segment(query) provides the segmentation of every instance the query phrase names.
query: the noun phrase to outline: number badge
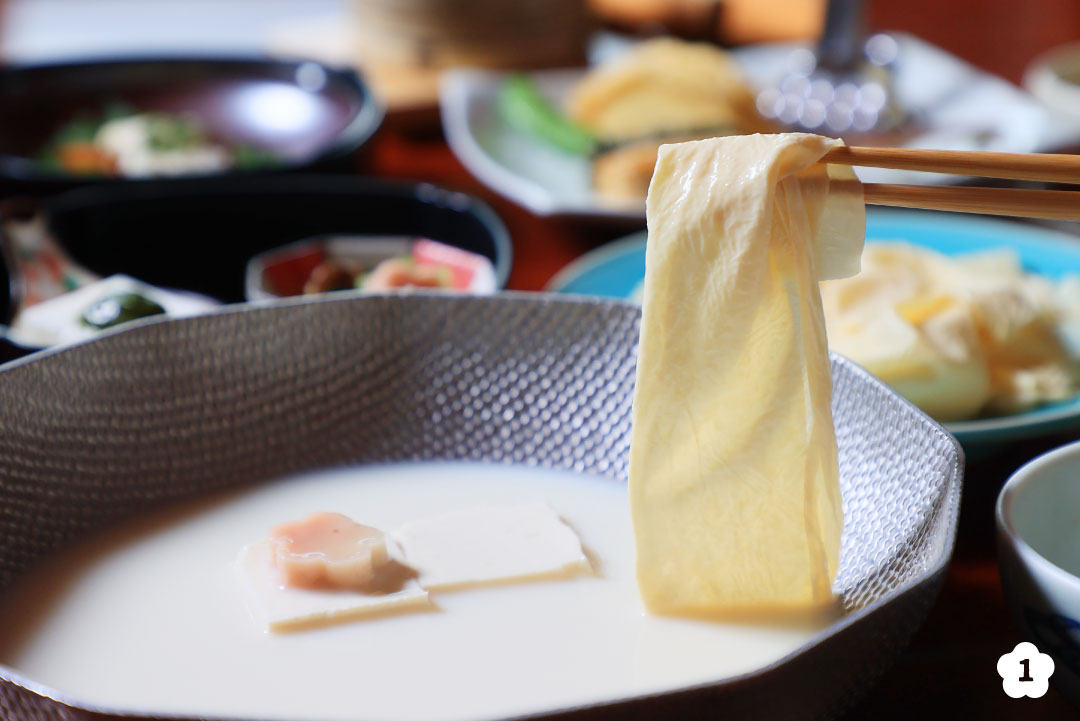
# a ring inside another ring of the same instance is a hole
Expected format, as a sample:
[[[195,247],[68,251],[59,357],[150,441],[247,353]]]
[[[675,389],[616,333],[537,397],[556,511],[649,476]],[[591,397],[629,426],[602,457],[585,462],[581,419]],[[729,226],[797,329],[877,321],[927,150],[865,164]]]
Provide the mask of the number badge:
[[[1040,698],[1047,692],[1050,678],[1055,669],[1054,660],[1047,654],[1041,653],[1035,645],[1029,642],[1021,642],[1016,645],[1012,652],[1002,655],[997,662],[997,672],[1002,678],[1003,691],[1012,698],[1019,698],[1025,696],[1032,698]]]

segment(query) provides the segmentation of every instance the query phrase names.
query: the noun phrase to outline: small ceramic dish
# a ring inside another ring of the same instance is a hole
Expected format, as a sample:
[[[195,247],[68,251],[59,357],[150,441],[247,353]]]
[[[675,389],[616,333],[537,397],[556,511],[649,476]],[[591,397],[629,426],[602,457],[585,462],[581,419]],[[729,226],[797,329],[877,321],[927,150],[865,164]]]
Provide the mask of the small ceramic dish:
[[[1007,601],[1014,620],[1025,638],[1054,660],[1054,671],[1049,680],[1075,704],[1080,705],[1080,524],[1080,443],[1072,443],[1036,458],[1013,473],[1000,492],[995,512],[1002,579]]]
[[[424,285],[436,288],[478,294],[490,294],[496,291],[495,269],[490,260],[482,255],[429,239],[404,237],[341,235],[307,239],[259,254],[248,263],[246,279],[246,296],[252,301],[329,291],[354,290],[381,292],[397,287]]]
[[[104,279],[97,280],[20,310],[7,327],[6,336],[11,342],[28,349],[63,345],[91,338],[106,328],[160,314],[172,317],[182,317],[202,313],[221,304],[213,299],[192,293],[154,287],[127,276],[117,274]]]

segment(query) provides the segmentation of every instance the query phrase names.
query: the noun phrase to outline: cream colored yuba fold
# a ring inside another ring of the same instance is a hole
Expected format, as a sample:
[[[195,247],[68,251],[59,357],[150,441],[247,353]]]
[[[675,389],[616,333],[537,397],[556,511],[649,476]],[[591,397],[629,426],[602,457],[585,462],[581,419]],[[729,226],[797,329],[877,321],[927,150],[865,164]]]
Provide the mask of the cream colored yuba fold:
[[[831,413],[831,378],[818,280],[856,274],[864,237],[865,214],[860,187],[849,169],[816,163],[837,141],[807,134],[724,137],[661,147],[647,198],[648,242],[629,479],[639,589],[646,607],[655,613],[734,614],[793,611],[829,604],[837,566],[843,520],[837,468],[837,449]]]

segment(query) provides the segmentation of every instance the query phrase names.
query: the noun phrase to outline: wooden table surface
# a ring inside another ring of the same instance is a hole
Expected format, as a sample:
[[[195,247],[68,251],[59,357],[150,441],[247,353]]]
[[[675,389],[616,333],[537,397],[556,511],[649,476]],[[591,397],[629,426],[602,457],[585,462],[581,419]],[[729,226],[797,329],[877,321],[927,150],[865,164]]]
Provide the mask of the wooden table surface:
[[[1053,687],[1042,699],[1011,699],[1004,694],[996,668],[997,658],[1022,640],[1007,614],[999,579],[995,545],[993,509],[1000,486],[1012,471],[1033,456],[1080,436],[1046,438],[1005,448],[989,458],[967,461],[959,535],[945,586],[928,619],[898,662],[844,719],[943,719],[1036,720],[1080,717]],[[904,30],[920,36],[982,68],[1019,84],[1025,67],[1040,52],[1059,44],[1080,39],[1080,3],[1076,0],[940,0],[872,0],[868,8],[870,28]],[[539,290],[566,262],[591,249],[643,226],[631,223],[619,225],[537,217],[484,188],[457,162],[440,137],[415,137],[388,127],[373,146],[370,170],[385,177],[420,178],[476,194],[491,204],[507,224],[514,243],[514,262],[508,287],[520,290]]]

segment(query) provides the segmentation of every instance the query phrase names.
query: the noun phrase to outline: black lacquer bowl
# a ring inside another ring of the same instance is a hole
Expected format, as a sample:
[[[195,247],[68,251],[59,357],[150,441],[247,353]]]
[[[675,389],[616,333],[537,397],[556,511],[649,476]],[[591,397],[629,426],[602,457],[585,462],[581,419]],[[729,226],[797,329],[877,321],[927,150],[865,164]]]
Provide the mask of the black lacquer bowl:
[[[328,235],[425,237],[481,255],[493,264],[496,288],[504,287],[512,265],[512,244],[505,225],[487,205],[472,196],[426,184],[331,174],[291,174],[285,175],[155,181],[117,185],[94,185],[71,190],[34,203],[8,203],[30,216],[36,206],[56,242],[74,262],[102,277],[121,273],[158,287],[199,293],[230,304],[246,300],[245,283],[249,262],[262,252],[312,236]],[[0,324],[9,323],[21,304],[22,286],[15,255],[19,252],[5,235],[8,223],[19,219],[5,216],[0,203],[0,245],[4,251],[0,269],[0,300]],[[0,343],[0,353],[13,358],[26,350]]]
[[[357,73],[305,61],[276,60],[257,57],[140,58],[106,59],[0,67],[0,195],[49,193],[90,182],[131,183],[141,179],[112,179],[51,171],[39,161],[40,154],[55,133],[79,115],[99,115],[106,104],[119,102],[137,111],[156,111],[194,116],[214,140],[229,146],[247,146],[267,151],[276,159],[265,170],[292,170],[323,166],[349,156],[367,141],[382,123],[383,108]],[[227,170],[224,175],[247,174]]]

